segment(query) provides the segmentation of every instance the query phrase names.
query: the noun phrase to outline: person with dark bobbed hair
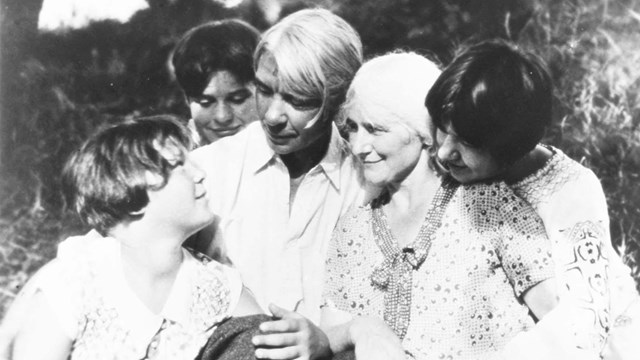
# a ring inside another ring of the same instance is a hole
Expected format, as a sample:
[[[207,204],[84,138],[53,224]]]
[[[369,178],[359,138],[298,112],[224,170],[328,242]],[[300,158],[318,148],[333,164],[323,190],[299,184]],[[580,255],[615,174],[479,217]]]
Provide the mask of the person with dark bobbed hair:
[[[463,47],[444,70],[427,95],[425,104],[433,120],[436,143],[436,162],[447,175],[464,184],[503,179],[521,197],[531,204],[543,220],[547,233],[552,242],[560,305],[543,319],[533,330],[523,334],[519,343],[522,357],[544,358],[548,354],[571,354],[563,358],[599,359],[610,328],[619,322],[613,320],[620,316],[635,298],[636,308],[640,305],[629,270],[623,263],[611,244],[607,206],[601,184],[593,172],[570,158],[556,147],[539,144],[552,120],[552,83],[547,66],[542,59],[512,43],[502,40],[488,40],[472,45]]]
[[[226,136],[232,135],[240,131],[249,123],[258,119],[254,97],[254,83],[253,54],[260,38],[259,31],[246,22],[236,19],[228,19],[202,24],[188,31],[177,44],[173,54],[172,61],[176,78],[188,101],[192,118],[189,122],[189,126],[193,133],[198,145],[208,144]]]
[[[509,43],[499,40],[492,40],[470,47],[456,57],[452,64],[445,69],[430,91],[426,99],[426,105],[433,120],[433,125],[444,133],[451,129],[470,146],[483,149],[494,161],[495,170],[504,169],[533,150],[542,138],[551,120],[552,93],[550,75],[543,61],[533,54],[521,51]],[[475,169],[471,164],[458,172],[454,162],[450,161],[446,163],[455,178],[463,183],[467,179],[488,178],[490,174],[477,173],[493,169]],[[451,154],[445,153],[447,148],[440,146],[439,158],[446,162]]]
[[[182,247],[186,238],[212,221],[213,215],[208,206],[208,195],[202,184],[206,174],[191,161],[189,131],[172,117],[158,116],[122,122],[102,129],[92,136],[69,159],[62,174],[70,193],[72,206],[84,221],[95,229],[83,236],[70,237],[59,244],[57,257],[36,273],[15,301],[4,326],[2,346],[9,346],[12,359],[46,359],[90,358],[131,359],[154,358],[193,359],[198,355],[218,326],[232,316],[258,314],[262,312],[244,287],[237,271]],[[10,335],[10,346],[5,340]]]

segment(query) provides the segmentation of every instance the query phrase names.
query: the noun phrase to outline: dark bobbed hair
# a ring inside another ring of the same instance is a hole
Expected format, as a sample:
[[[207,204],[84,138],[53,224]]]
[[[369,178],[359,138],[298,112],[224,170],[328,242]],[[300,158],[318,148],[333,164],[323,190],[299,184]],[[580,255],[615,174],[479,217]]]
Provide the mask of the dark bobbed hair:
[[[543,60],[531,53],[522,50],[515,45],[504,40],[496,39],[485,41],[463,48],[446,68],[430,90],[426,98],[425,104],[436,128],[443,130],[449,125],[465,141],[475,146],[486,149],[501,164],[510,164],[521,158],[539,143],[551,121],[552,93],[552,85],[549,71]]]
[[[212,75],[216,72],[225,70],[231,72],[242,84],[254,80],[253,54],[261,35],[256,28],[245,22],[237,19],[227,19],[203,24],[190,30],[179,40],[172,57],[172,61],[177,81],[187,96],[192,97],[200,96],[206,87]]]
[[[183,157],[192,146],[191,139],[187,130],[176,117],[169,115],[159,115],[129,120],[102,128],[85,141],[81,147],[69,157],[63,170],[63,186],[70,203],[83,221],[105,235],[117,224],[139,218],[140,212],[149,202],[147,190],[158,190],[165,186],[171,171],[177,165],[167,161],[161,154],[159,150],[167,147],[176,148]],[[148,172],[161,177],[161,182],[150,183]]]

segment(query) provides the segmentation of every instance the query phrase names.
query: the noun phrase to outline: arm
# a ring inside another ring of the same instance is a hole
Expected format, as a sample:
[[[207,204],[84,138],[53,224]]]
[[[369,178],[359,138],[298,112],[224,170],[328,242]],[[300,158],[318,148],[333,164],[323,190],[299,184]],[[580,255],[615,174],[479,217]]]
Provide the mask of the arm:
[[[535,316],[537,320],[541,319],[558,305],[557,287],[555,277],[541,282],[528,289],[523,295],[523,299],[531,311]]]
[[[606,200],[599,181],[593,173],[572,161],[565,159],[559,168],[546,177],[517,191],[534,204],[543,221],[548,235],[554,244],[553,260],[556,264],[556,273],[560,297],[572,317],[567,320],[573,327],[572,342],[576,348],[589,349],[595,354],[601,349],[607,336],[607,329],[611,327],[611,320],[627,306],[629,299],[628,294],[635,292],[630,287],[623,289],[618,287],[622,284],[632,284],[628,279],[628,271],[624,267],[612,248],[609,230],[609,221]],[[610,294],[609,289],[622,291]]]
[[[72,340],[66,336],[52,310],[41,292],[37,292],[29,303],[29,309],[28,314],[15,339],[12,352],[14,360],[58,359],[64,360],[68,358],[71,350]]]

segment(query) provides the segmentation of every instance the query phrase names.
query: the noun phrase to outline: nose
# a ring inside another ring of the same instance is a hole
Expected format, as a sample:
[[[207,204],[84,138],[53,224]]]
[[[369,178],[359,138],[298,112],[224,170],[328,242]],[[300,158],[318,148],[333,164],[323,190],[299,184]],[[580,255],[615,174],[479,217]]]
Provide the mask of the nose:
[[[266,125],[270,127],[275,127],[282,126],[287,123],[287,118],[285,108],[286,104],[282,98],[276,95],[272,100],[268,106],[267,110],[264,115],[263,120]]]
[[[371,140],[370,135],[363,131],[359,130],[350,134],[349,139],[353,152],[361,158],[364,159],[372,150]]]
[[[222,125],[227,125],[231,123],[233,119],[233,112],[228,104],[223,103],[218,105],[214,111],[213,115],[213,119],[217,124]]]
[[[458,160],[459,155],[451,136],[447,134],[446,135],[438,137],[438,142],[439,144],[437,152],[437,156],[440,160],[445,161],[453,161]]]

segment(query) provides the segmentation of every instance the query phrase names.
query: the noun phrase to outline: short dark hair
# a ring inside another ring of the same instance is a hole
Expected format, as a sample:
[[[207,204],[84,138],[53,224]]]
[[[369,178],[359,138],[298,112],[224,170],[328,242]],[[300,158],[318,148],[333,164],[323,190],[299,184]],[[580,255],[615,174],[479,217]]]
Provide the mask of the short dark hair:
[[[146,190],[156,190],[164,187],[175,164],[170,164],[161,154],[158,149],[166,146],[177,147],[185,157],[191,146],[191,139],[187,130],[176,117],[169,115],[159,115],[129,120],[102,128],[85,141],[81,147],[70,156],[63,170],[63,185],[70,202],[82,220],[104,235],[116,225],[124,221],[133,220],[137,217],[136,213],[143,209],[150,202]],[[163,180],[160,184],[150,184],[147,172],[161,176]]]
[[[191,29],[181,38],[177,44],[172,57],[172,61],[177,81],[187,96],[192,97],[200,96],[206,87],[211,77],[215,72],[225,70],[231,72],[240,82],[245,83],[253,80],[255,76],[253,66],[253,54],[260,38],[260,34],[257,29],[245,22],[237,19],[229,19],[206,23]]]
[[[532,53],[524,51],[515,45],[504,40],[495,39],[485,41],[463,48],[442,73],[427,95],[425,104],[436,128],[443,130],[449,125],[464,140],[472,145],[484,148],[498,161],[504,164],[513,163],[530,151],[539,143],[551,122],[552,114],[552,85],[549,71],[544,61]]]

